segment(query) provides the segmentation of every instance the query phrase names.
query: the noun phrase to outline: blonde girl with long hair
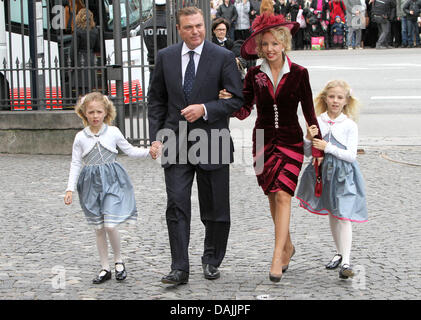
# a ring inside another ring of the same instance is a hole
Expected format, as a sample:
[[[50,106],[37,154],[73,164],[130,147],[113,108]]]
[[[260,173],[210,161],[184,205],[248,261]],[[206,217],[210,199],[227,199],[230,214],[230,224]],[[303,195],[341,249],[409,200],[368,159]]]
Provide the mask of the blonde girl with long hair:
[[[354,275],[350,262],[350,257],[352,241],[352,227],[351,222],[367,222],[367,212],[364,180],[357,161],[358,129],[356,122],[358,117],[359,103],[347,82],[340,80],[333,80],[328,82],[315,99],[315,108],[319,125],[323,139],[314,138],[319,131],[314,125],[307,128],[307,134],[304,138],[305,155],[310,156],[311,146],[325,153],[324,159],[320,167],[321,177],[316,174],[316,164],[314,160],[307,166],[302,175],[297,194],[301,207],[313,213],[321,215],[328,215],[331,231],[336,248],[336,253],[330,262],[325,267],[331,270],[340,267],[339,275],[340,279],[346,279]],[[321,182],[321,195],[315,191],[315,186]]]

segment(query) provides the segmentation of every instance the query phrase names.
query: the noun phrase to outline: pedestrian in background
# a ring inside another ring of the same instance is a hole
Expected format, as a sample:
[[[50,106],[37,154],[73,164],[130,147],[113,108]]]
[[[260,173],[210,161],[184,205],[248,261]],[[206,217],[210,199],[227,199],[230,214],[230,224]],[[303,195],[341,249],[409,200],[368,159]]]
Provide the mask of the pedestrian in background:
[[[367,211],[364,180],[357,161],[358,131],[356,120],[358,113],[358,100],[353,96],[350,86],[343,80],[333,80],[328,82],[324,88],[317,96],[315,100],[315,107],[321,132],[314,125],[308,127],[307,134],[304,139],[306,156],[311,156],[311,147],[324,152],[324,158],[320,169],[315,160],[311,161],[303,172],[297,194],[301,207],[312,213],[329,216],[330,227],[337,251],[333,258],[325,267],[330,270],[335,269],[340,265],[339,278],[346,279],[354,275],[350,262],[350,257],[352,242],[352,227],[351,222],[367,222]],[[321,193],[315,194],[315,186],[318,182],[321,187]],[[321,172],[321,179],[316,172],[316,165]],[[323,139],[316,138],[315,135],[321,133]]]
[[[96,57],[95,52],[99,52],[99,31],[96,25],[93,17],[93,13],[85,8],[79,10],[75,20],[76,27],[72,36],[70,55],[73,67],[72,74],[72,86],[78,91],[76,91],[79,96],[84,95],[94,89],[97,82],[96,79]]]
[[[403,10],[406,15],[408,35],[408,47],[420,46],[420,39],[417,19],[420,15],[421,9],[421,0],[407,0],[403,6]]]
[[[127,273],[121,255],[121,246],[119,232],[116,227],[125,222],[135,223],[138,216],[133,186],[126,171],[116,160],[118,152],[117,146],[130,157],[145,158],[149,155],[155,158],[158,150],[154,147],[149,150],[135,147],[128,143],[118,128],[111,125],[116,116],[116,111],[112,102],[105,96],[98,92],[94,92],[82,97],[75,108],[75,112],[83,121],[85,129],[77,133],[73,144],[72,157],[67,189],[64,199],[65,205],[71,205],[74,191],[77,186],[80,204],[87,220],[88,224],[94,227],[96,235],[96,242],[102,269],[93,280],[93,284],[99,284],[111,278],[111,271],[108,258],[108,252],[107,235],[113,249],[116,280],[125,280]]]
[[[230,24],[230,28],[228,31],[229,36],[234,42],[235,38],[235,33],[234,35],[236,21],[237,21],[238,14],[235,7],[231,2],[230,0],[223,0],[223,2],[218,8],[216,14],[216,18],[217,18],[221,17],[226,19]]]
[[[379,35],[376,44],[376,49],[386,49],[391,48],[388,43],[388,41],[390,34],[390,21],[392,10],[394,3],[392,0],[370,0],[370,3],[372,3],[372,13],[371,11],[373,21],[377,24],[378,30]]]
[[[238,15],[237,20],[235,26],[235,40],[245,40],[250,34],[250,19],[249,15],[250,11],[250,4],[249,0],[239,0],[235,3],[235,7]]]
[[[212,26],[212,42],[218,45],[226,48],[229,50],[233,49],[232,48],[234,43],[233,40],[228,37],[227,31],[228,31],[230,27],[229,23],[226,19],[222,18],[217,18],[213,21]]]
[[[401,28],[400,26],[401,32],[401,47],[405,49],[408,45],[408,39],[407,20],[406,15],[403,11],[403,6],[406,2],[406,0],[396,0],[396,6],[397,20],[399,21]]]
[[[155,16],[147,20],[143,25],[143,38],[148,52],[147,56],[149,67],[149,85],[153,76],[156,52],[155,51],[155,46],[156,44],[157,51],[167,46],[167,36],[166,13],[166,0],[155,0]],[[137,36],[142,28],[140,24],[137,28],[131,31],[131,36]]]
[[[361,44],[362,34],[362,30],[365,29],[365,19],[366,9],[365,0],[346,0],[344,1],[346,8],[346,24],[348,28],[347,37],[347,45],[348,49],[362,49]],[[355,35],[355,43],[353,39]]]

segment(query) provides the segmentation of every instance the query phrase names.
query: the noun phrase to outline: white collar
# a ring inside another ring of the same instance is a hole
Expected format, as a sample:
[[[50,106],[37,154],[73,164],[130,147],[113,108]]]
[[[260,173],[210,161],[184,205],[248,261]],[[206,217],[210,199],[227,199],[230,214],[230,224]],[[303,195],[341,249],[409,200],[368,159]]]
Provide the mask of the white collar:
[[[269,64],[266,59],[263,59],[261,65],[260,70],[264,72],[268,75],[272,75]],[[280,73],[280,75],[283,75],[290,72],[290,69],[288,61],[286,58],[286,56],[284,53],[284,63]]]
[[[107,131],[108,125],[104,123],[103,123],[101,127],[101,128],[97,134],[92,133],[89,126],[88,126],[83,129],[83,131],[88,137],[97,137],[101,135]]]
[[[342,113],[336,118],[332,120],[332,119],[328,116],[327,111],[320,115],[320,118],[325,122],[331,124],[339,123],[344,121],[349,118],[345,115],[344,113]]]
[[[204,45],[204,40],[201,44],[194,49],[192,50],[188,48],[185,42],[183,42],[181,54],[182,56],[186,54],[188,54],[188,52],[193,51],[198,54],[201,55]]]

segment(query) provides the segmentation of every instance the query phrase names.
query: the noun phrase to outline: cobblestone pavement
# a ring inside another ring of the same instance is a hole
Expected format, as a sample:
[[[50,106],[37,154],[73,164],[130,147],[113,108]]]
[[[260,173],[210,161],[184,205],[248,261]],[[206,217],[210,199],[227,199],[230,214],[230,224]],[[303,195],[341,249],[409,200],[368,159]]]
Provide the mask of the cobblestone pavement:
[[[273,285],[268,279],[273,243],[273,226],[268,208],[268,202],[249,167],[236,162],[231,168],[231,191],[232,225],[226,258],[221,267],[221,278],[214,281],[205,280],[202,275],[200,259],[203,247],[204,230],[199,218],[197,188],[193,189],[192,226],[190,251],[191,271],[189,284],[175,288],[160,284],[160,278],[169,271],[170,255],[165,218],[166,197],[162,170],[157,162],[131,159],[120,155],[119,160],[129,173],[134,185],[139,212],[139,221],[135,227],[121,229],[122,249],[129,277],[120,284],[113,279],[101,285],[92,285],[91,280],[100,268],[93,230],[87,225],[76,196],[71,206],[64,206],[63,199],[71,156],[0,155],[0,224],[2,228],[0,248],[0,299],[421,299],[421,279],[420,275],[421,255],[421,221],[417,204],[420,196],[421,167],[408,165],[399,162],[421,163],[421,146],[367,146],[358,159],[366,181],[369,223],[353,224],[353,246],[351,262],[359,273],[353,280],[339,280],[337,271],[327,271],[324,266],[334,254],[334,244],[331,236],[327,217],[310,214],[299,207],[295,198],[292,207],[291,233],[297,252],[281,282]],[[237,162],[239,150],[249,155],[250,149],[237,150]]]

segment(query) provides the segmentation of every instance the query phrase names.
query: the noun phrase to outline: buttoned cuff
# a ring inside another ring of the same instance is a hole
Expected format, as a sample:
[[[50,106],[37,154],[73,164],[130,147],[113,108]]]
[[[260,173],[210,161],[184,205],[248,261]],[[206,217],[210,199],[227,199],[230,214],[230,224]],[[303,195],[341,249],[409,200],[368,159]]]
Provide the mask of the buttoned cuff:
[[[206,107],[203,103],[202,105],[204,109],[204,113],[203,118],[206,122],[208,120],[208,116]]]

